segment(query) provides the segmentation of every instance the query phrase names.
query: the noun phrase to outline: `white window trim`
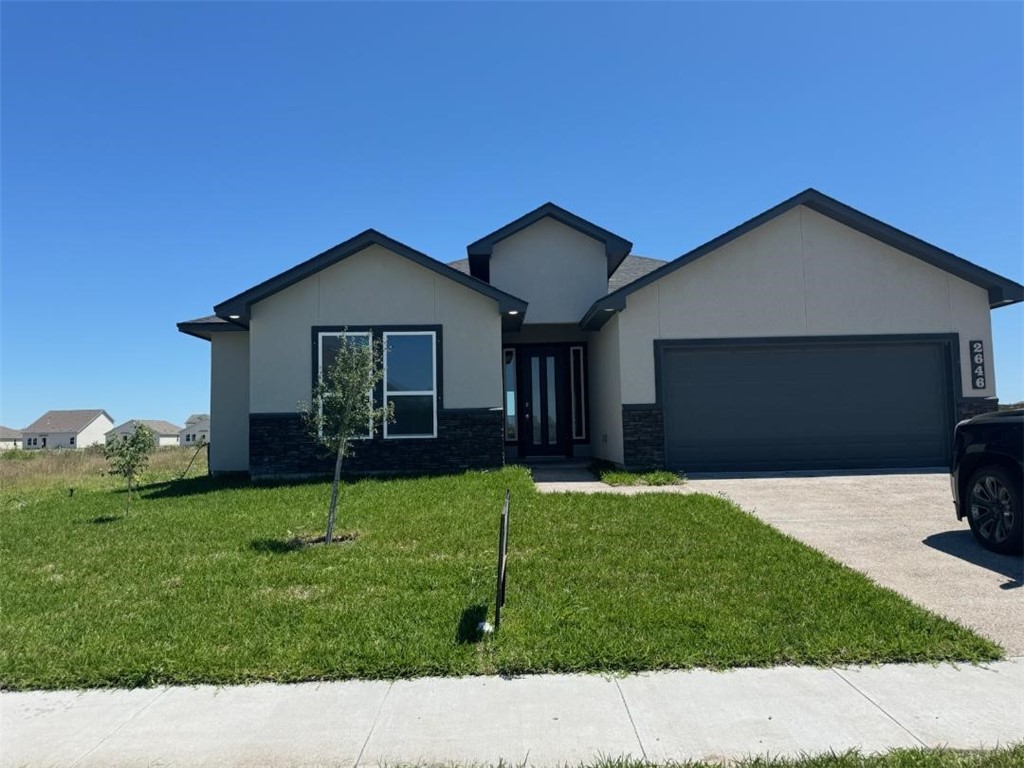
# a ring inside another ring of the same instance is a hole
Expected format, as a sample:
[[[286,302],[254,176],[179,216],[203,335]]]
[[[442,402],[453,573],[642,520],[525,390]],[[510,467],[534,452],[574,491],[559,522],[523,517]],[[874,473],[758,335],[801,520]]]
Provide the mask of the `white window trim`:
[[[586,383],[583,346],[570,346],[570,371],[571,379],[570,384],[571,402],[572,440],[584,440],[586,436],[586,402],[587,394],[585,390]],[[576,365],[575,354],[578,350],[579,355],[580,379],[580,403],[576,403]],[[579,424],[577,424],[577,414],[579,418]],[[580,429],[577,434],[577,425]]]
[[[503,424],[504,442],[511,444],[518,443],[519,439],[518,428],[518,410],[515,416],[517,422],[516,427],[516,436],[513,440],[508,437],[508,417],[507,406],[508,384],[506,376],[506,368],[505,355],[510,352],[512,353],[511,365],[515,379],[514,400],[518,395],[518,357],[516,347],[504,347],[502,351],[503,400],[502,404],[503,416]]]
[[[429,439],[437,437],[438,413],[437,382],[437,352],[436,331],[382,331],[384,351],[383,399],[385,406],[390,398],[406,396],[431,396],[433,400],[432,411],[433,417],[431,434],[396,435],[389,435],[387,419],[385,421],[383,431],[385,439]],[[432,380],[433,389],[426,391],[415,391],[389,392],[387,385],[387,364],[389,351],[388,340],[391,336],[429,336],[431,340]]]
[[[318,336],[318,360],[317,371],[318,381],[322,383],[324,338],[329,337],[353,337],[360,336],[366,338],[368,344],[372,346],[372,339],[370,331],[353,331],[349,332],[339,331],[319,331]],[[368,421],[366,434],[352,436],[357,440],[369,440],[373,438],[372,414]],[[371,388],[367,393],[372,412],[373,398],[373,393]],[[323,412],[321,403],[319,413],[321,425],[323,420]],[[322,438],[322,427],[318,432]]]

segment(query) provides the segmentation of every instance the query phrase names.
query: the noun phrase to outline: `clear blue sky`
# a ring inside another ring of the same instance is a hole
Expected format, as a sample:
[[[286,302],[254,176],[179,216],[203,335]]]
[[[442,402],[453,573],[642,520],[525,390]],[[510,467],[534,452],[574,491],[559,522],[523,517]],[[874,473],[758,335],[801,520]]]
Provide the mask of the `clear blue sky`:
[[[116,419],[162,418],[178,422],[208,407],[209,345],[176,332],[174,322],[211,313],[212,305],[370,226],[444,261],[464,257],[466,244],[549,199],[635,242],[634,253],[671,259],[809,185],[998,273],[1023,282],[1022,4],[717,4],[414,5],[133,3],[2,3],[0,7],[2,30],[2,424],[21,428],[49,408],[105,407]],[[993,312],[996,382],[1002,401],[1024,399],[1024,312],[1019,305]]]

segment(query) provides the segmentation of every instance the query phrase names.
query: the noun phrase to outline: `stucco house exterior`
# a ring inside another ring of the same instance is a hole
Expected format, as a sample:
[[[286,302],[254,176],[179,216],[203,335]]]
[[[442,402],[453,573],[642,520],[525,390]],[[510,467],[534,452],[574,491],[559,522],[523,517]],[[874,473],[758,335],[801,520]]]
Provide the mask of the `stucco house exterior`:
[[[157,447],[177,446],[181,428],[164,420],[132,419],[117,426],[105,433],[104,439],[108,444],[113,438],[127,437],[133,433],[137,424],[143,424],[151,430]]]
[[[105,442],[105,435],[114,425],[113,420],[104,409],[84,409],[82,410],[52,410],[48,411],[22,431],[23,448],[27,450],[56,449],[78,449]]]
[[[693,472],[941,466],[948,461],[950,434],[958,418],[997,407],[989,311],[1024,300],[1024,287],[810,189],[669,262],[635,256],[630,241],[549,202],[469,244],[466,259],[447,265],[371,229],[218,304],[213,315],[177,324],[181,331],[211,342],[211,422],[219,436],[209,455],[213,472],[246,471],[257,477],[316,473],[331,466],[303,429],[298,410],[343,333],[379,336],[387,348],[385,381],[373,397],[395,404],[396,421],[360,442],[348,465],[352,471],[456,471],[522,459],[592,457],[628,467],[662,467]]]
[[[185,426],[178,431],[177,438],[177,444],[184,447],[188,447],[202,443],[210,444],[210,423],[211,419],[209,414],[192,414],[187,418]]]
[[[4,426],[0,426],[0,450],[20,449],[22,446],[22,431],[9,428]]]

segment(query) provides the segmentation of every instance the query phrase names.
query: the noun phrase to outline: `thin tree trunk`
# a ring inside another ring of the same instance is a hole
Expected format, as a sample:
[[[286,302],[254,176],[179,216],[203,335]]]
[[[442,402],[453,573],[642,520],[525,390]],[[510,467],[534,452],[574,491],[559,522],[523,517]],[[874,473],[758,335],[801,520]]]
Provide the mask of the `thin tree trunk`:
[[[330,544],[332,541],[334,524],[336,515],[339,490],[340,476],[344,455],[345,446],[343,442],[338,449],[336,460],[329,510],[327,529],[325,537],[325,543]]]
[[[128,480],[126,499],[126,503],[125,516],[127,517],[129,512],[129,508],[131,493],[131,478],[129,475]]]

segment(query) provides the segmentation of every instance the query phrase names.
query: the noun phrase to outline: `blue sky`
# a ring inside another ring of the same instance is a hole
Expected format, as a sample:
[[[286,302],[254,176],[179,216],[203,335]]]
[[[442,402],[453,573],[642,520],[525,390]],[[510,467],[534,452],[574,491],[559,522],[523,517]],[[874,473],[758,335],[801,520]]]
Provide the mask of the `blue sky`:
[[[635,242],[634,253],[672,259],[809,185],[998,273],[1024,283],[1022,4],[480,4],[2,3],[2,146],[2,221],[0,422],[21,428],[49,408],[105,407],[116,419],[162,418],[181,423],[188,413],[208,410],[209,345],[176,332],[174,322],[210,313],[214,304],[370,226],[444,261],[464,257],[466,244],[549,199]],[[1024,309],[1019,305],[993,312],[996,383],[1002,401],[1024,399]]]

